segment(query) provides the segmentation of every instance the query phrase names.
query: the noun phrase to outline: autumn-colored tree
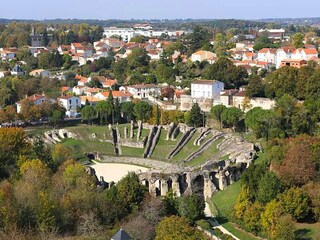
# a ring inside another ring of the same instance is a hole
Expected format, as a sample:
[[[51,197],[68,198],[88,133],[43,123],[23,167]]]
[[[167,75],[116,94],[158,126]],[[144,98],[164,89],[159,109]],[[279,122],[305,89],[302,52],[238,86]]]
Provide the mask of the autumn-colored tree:
[[[14,167],[16,164],[19,157],[20,156],[28,156],[31,152],[31,147],[30,143],[26,141],[26,136],[24,130],[19,128],[0,128],[0,169],[6,168],[9,167]],[[0,177],[4,177],[1,174],[0,172],[0,176]]]
[[[311,209],[313,213],[315,219],[319,221],[320,217],[320,183],[314,182],[310,182],[302,187],[304,191],[308,196],[311,202]]]
[[[309,198],[304,192],[301,188],[290,188],[290,189],[286,191],[278,196],[279,202],[281,205],[284,213],[289,214],[296,220],[300,220],[303,219],[309,214],[310,210],[310,200]]]
[[[167,217],[162,220],[159,224],[156,230],[156,240],[173,240],[171,239],[180,240],[200,240],[205,239],[199,231],[195,228],[190,227],[188,223],[185,218],[180,217],[176,216],[170,216],[172,217]]]
[[[296,141],[292,142],[289,146],[289,148],[286,152],[283,162],[279,166],[275,168],[280,177],[282,181],[290,185],[294,185],[301,186],[312,180],[317,176],[316,165],[313,161],[313,155],[311,147],[308,142],[302,142],[302,139],[300,137],[300,142]]]

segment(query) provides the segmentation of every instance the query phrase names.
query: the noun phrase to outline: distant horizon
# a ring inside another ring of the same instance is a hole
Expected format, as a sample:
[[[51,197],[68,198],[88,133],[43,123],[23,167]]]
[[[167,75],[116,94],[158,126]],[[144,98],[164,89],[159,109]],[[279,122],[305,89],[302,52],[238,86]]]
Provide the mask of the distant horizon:
[[[22,21],[20,20],[35,21],[39,21],[64,20],[89,20],[106,21],[110,20],[127,21],[150,21],[154,20],[159,21],[167,20],[171,21],[176,20],[235,20],[254,21],[265,20],[274,19],[278,20],[289,19],[312,19],[319,18],[320,20],[320,16],[309,16],[307,17],[276,17],[256,18],[205,18],[104,18],[106,19],[98,18],[62,18],[58,17],[54,18],[12,18],[0,17],[0,19],[13,21],[11,20],[17,20]]]
[[[109,0],[91,0],[90,2],[83,0],[59,0],[43,2],[39,2],[39,0],[14,0],[12,1],[4,1],[1,5],[1,18],[7,19],[36,20],[38,21],[60,19],[76,19],[99,20],[117,19],[121,20],[140,19],[144,20],[153,19],[227,19],[252,20],[267,19],[298,18],[308,18],[304,15],[315,16],[319,15],[318,11],[320,4],[319,0],[304,0],[303,5],[287,0],[272,0],[261,2],[254,0],[245,0],[235,2],[231,0],[200,0],[196,1],[186,0],[164,0],[160,1],[150,0],[122,0],[121,3]]]

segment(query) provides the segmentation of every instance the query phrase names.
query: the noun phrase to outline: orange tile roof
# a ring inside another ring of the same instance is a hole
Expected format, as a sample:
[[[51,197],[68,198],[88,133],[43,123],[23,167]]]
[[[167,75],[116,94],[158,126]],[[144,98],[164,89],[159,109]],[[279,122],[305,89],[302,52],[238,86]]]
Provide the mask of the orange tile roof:
[[[101,99],[90,96],[81,96],[80,98],[82,103],[83,102],[84,102],[88,100],[90,102],[98,102],[103,101]]]
[[[69,90],[70,88],[68,86],[64,86],[62,87],[61,88],[61,92],[64,92]]]
[[[126,91],[112,91],[112,96],[117,98],[118,97],[131,97],[132,95],[132,94]],[[109,91],[105,92],[101,92],[102,95],[107,98],[109,95]]]

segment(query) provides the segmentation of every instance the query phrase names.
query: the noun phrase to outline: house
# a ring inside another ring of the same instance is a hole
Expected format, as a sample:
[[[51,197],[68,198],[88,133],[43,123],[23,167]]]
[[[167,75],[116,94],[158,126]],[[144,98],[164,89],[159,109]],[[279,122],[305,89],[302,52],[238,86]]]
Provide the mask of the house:
[[[81,105],[84,106],[88,103],[91,106],[95,106],[98,102],[102,101],[101,99],[90,96],[82,96],[80,97],[81,101]]]
[[[214,59],[218,56],[214,53],[209,51],[198,51],[194,53],[191,56],[191,61],[193,62],[198,61],[200,62]]]
[[[113,240],[132,240],[132,238],[128,235],[130,234],[126,233],[123,229],[121,229],[110,239]]]
[[[160,88],[158,85],[152,84],[138,84],[136,85],[132,85],[127,87],[127,90],[132,94],[134,98],[145,99],[149,97],[158,97],[160,94]]]
[[[71,43],[71,51],[75,53],[77,53],[78,50],[83,48],[84,46],[80,43]]]
[[[80,75],[76,75],[75,78],[78,82],[78,86],[84,86],[89,82],[91,81],[87,80],[89,79]]]
[[[50,76],[50,72],[48,70],[40,69],[36,69],[38,70],[34,70],[29,73],[30,76],[39,77],[48,77]]]
[[[117,84],[117,80],[113,79],[107,79],[106,81],[102,82],[102,87],[105,88],[112,89],[112,85],[113,86]]]
[[[313,58],[317,58],[319,53],[318,52],[317,50],[313,48],[308,49],[298,48],[300,49],[296,49],[292,54],[292,59],[297,59],[304,60],[308,61]]]
[[[11,60],[15,58],[17,53],[18,49],[14,47],[15,48],[0,48],[0,58],[4,60]]]
[[[71,45],[60,45],[57,49],[57,50],[61,55],[66,54],[70,54],[71,50]]]
[[[150,60],[160,60],[161,52],[158,50],[148,50],[147,53],[150,58]]]
[[[128,102],[131,101],[132,94],[130,92],[126,91],[112,91],[112,95],[114,99],[118,99],[120,103],[124,102]],[[110,91],[105,91],[107,92],[100,92],[94,95],[93,97],[97,98],[101,100],[107,100],[109,96]]]
[[[61,96],[57,99],[58,101],[66,110],[70,112],[72,111],[76,112],[76,109],[80,107],[81,107],[81,99],[79,97],[71,96],[73,95],[68,95],[66,96]],[[65,114],[68,115],[68,113]]]
[[[25,72],[21,67],[19,64],[15,64],[14,68],[10,71],[11,73],[11,75],[18,76],[24,75],[25,73]]]
[[[51,102],[55,102],[54,101],[53,99],[50,99],[43,95],[34,94],[34,95],[27,97],[26,98],[21,100],[17,102],[16,103],[17,109],[17,113],[19,113],[21,112],[21,108],[23,101],[29,101],[33,103],[35,105],[39,105],[47,101]]]
[[[257,59],[259,61],[266,62],[274,64],[276,64],[276,51],[277,51],[276,49],[268,48],[264,48],[259,51],[258,50]]]
[[[86,86],[79,85],[74,87],[73,86],[72,91],[74,94],[80,96],[78,95],[83,95],[84,93],[88,88],[87,86]]]
[[[285,30],[285,29],[280,28],[282,29],[260,29],[259,31],[259,35],[265,34],[266,33],[268,37],[268,38],[277,39],[282,39],[284,38]]]
[[[283,47],[279,49],[276,52],[276,68],[279,68],[281,65],[281,61],[285,59],[291,59],[291,57],[293,53],[295,50],[295,48],[291,47]]]
[[[219,81],[213,80],[198,80],[191,83],[191,98],[192,98],[213,99],[220,95],[220,91],[224,90],[224,83]]]
[[[297,68],[301,68],[303,66],[307,65],[307,61],[302,59],[283,59],[281,62],[280,68],[281,67],[288,66]]]
[[[244,52],[242,55],[242,60],[251,60],[252,61],[254,59],[255,55],[255,53],[251,52]]]
[[[92,96],[99,92],[101,92],[104,90],[100,88],[86,88],[86,90],[84,90],[83,94],[87,96]]]

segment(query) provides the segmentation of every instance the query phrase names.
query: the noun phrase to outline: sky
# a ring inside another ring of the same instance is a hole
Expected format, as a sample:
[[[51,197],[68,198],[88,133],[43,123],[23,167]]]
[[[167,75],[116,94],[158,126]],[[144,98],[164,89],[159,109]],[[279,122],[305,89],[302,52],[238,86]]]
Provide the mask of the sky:
[[[283,18],[290,17],[294,18],[301,17],[320,17],[319,12],[320,4],[320,0],[306,0],[302,1],[294,0],[199,0],[10,0],[0,0],[0,7],[1,11],[0,18],[19,19],[51,19],[60,18],[65,19],[69,18],[88,19],[99,19],[103,20],[110,19],[167,19],[190,18],[197,19],[202,18],[211,19],[228,19],[232,18],[239,19]]]

